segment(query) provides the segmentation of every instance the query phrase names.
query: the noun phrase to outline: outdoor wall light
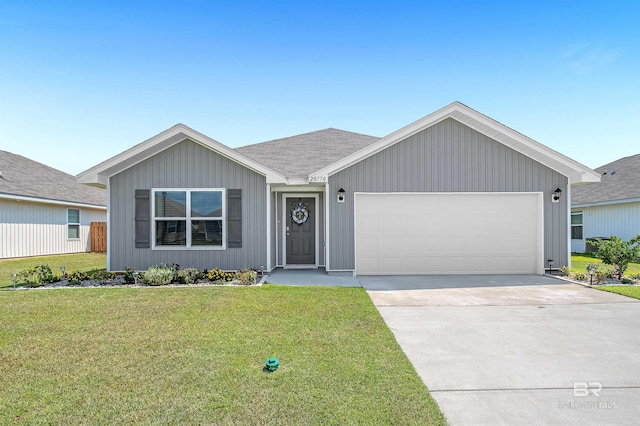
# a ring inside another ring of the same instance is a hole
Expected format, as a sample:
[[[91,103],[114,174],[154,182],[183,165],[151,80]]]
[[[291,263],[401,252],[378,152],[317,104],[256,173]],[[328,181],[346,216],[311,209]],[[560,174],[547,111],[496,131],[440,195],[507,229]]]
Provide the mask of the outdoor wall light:
[[[344,203],[345,201],[345,195],[346,191],[342,188],[341,187],[338,191],[337,198],[337,202],[340,203]]]
[[[552,197],[552,201],[553,203],[557,203],[559,202],[562,190],[559,187],[553,192]]]

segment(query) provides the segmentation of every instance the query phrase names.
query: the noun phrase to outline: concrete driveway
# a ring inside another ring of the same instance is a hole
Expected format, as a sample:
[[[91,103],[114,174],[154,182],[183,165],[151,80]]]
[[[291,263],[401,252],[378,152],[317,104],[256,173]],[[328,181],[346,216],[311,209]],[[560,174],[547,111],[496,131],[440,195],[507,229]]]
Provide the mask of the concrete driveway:
[[[611,425],[638,424],[640,417],[640,301],[547,277],[533,276],[433,276],[429,277],[358,277],[411,362],[452,425],[511,425],[524,424]]]

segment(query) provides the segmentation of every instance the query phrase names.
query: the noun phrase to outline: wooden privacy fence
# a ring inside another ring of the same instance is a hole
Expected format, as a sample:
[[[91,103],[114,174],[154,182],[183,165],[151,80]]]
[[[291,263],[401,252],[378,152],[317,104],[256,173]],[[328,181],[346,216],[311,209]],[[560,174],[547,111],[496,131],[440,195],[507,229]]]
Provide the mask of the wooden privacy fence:
[[[107,241],[106,226],[106,222],[92,222],[90,226],[91,252],[106,253],[107,249]]]

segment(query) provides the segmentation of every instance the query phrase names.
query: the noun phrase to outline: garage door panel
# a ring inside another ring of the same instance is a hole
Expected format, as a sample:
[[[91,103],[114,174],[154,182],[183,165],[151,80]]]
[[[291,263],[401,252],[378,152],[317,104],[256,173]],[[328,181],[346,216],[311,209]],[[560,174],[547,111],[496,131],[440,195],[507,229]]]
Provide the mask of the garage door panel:
[[[356,194],[356,274],[436,274],[459,273],[542,273],[542,198],[539,193],[459,193],[455,194]]]

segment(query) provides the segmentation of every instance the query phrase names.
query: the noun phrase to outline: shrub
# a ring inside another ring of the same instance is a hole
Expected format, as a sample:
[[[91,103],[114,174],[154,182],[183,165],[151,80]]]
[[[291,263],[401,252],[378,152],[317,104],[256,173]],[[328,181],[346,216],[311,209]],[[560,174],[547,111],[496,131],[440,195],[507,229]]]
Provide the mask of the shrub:
[[[176,277],[176,269],[163,264],[159,265],[150,267],[144,274],[143,279],[142,277],[144,283],[150,285],[164,285],[169,284],[175,281]]]
[[[255,283],[256,273],[252,270],[239,270],[239,271],[235,273],[234,279],[238,281],[239,284],[244,285],[254,285]]]
[[[563,276],[569,276],[570,274],[570,270],[567,266],[563,266],[560,268],[560,272],[561,272]]]
[[[601,259],[605,264],[613,266],[614,273],[621,279],[629,264],[634,261],[640,259],[640,234],[626,242],[621,238],[617,236],[611,236],[609,240],[604,240],[596,239],[591,242],[597,249],[597,257]]]
[[[573,276],[574,279],[580,281],[589,281],[590,279],[590,275],[586,273],[579,272],[575,272]]]
[[[83,281],[89,279],[89,275],[85,272],[75,270],[73,271],[67,275],[67,279],[71,285],[77,285],[81,283],[81,281]]]
[[[224,271],[218,268],[208,270],[207,277],[211,282],[228,282],[234,280],[234,273]]]
[[[31,268],[24,270],[17,274],[17,279],[25,283],[30,286],[40,286],[49,283],[57,281],[58,277],[54,276],[51,268],[47,265],[38,265]]]
[[[125,266],[123,275],[124,283],[127,284],[135,284],[136,280],[134,274],[134,270],[127,267],[126,268]]]
[[[629,278],[623,278],[621,281],[622,284],[632,284],[634,283],[633,279]]]
[[[91,271],[88,274],[90,279],[101,282],[108,281],[114,278],[115,276],[116,275],[112,273],[105,270],[107,269],[99,269]]]
[[[615,273],[613,268],[602,265],[597,265],[594,277],[596,281],[601,282],[607,279],[613,278],[615,277]]]
[[[186,284],[195,284],[198,280],[202,278],[202,272],[195,268],[185,268],[185,269],[178,271],[178,278],[179,282]]]

